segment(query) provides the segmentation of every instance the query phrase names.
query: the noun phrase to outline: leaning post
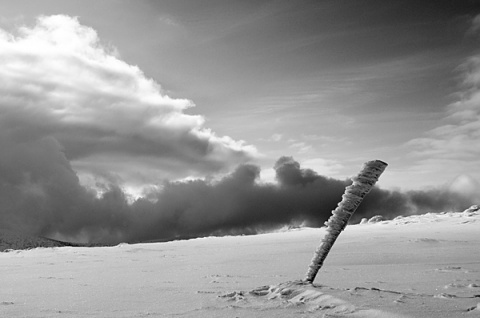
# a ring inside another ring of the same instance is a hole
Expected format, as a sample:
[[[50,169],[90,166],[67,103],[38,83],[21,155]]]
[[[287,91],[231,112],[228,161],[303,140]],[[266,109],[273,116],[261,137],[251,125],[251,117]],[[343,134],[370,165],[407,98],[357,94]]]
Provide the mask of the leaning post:
[[[361,172],[356,176],[352,178],[353,183],[345,189],[342,200],[334,211],[332,211],[332,215],[325,224],[327,227],[327,232],[320,245],[316,250],[304,280],[306,282],[312,284],[319,270],[322,266],[329,252],[339,235],[345,228],[349,220],[362,201],[366,194],[368,194],[388,164],[379,160],[373,160],[365,163]]]

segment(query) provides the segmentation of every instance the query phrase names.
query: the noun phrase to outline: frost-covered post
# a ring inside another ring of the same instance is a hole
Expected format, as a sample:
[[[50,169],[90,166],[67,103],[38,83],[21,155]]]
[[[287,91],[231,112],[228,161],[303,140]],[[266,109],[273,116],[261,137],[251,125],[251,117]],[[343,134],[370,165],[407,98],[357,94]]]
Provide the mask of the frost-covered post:
[[[379,160],[366,162],[362,170],[357,176],[352,178],[353,184],[346,188],[341,201],[332,213],[332,215],[325,224],[327,227],[327,232],[320,245],[316,250],[304,280],[305,282],[312,283],[332,247],[340,233],[345,229],[348,221],[362,201],[364,197],[372,188],[387,166],[387,163]]]

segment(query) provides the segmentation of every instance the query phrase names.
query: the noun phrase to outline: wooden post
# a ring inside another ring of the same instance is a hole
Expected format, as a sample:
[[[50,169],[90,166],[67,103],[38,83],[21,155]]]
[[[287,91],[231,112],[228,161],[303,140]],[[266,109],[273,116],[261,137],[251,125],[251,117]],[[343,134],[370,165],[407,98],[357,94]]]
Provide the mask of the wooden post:
[[[346,188],[341,201],[333,212],[331,216],[326,223],[327,228],[327,232],[320,245],[315,252],[315,253],[305,277],[304,281],[311,284],[314,280],[325,259],[340,233],[344,230],[350,218],[358,207],[367,193],[371,190],[374,185],[387,166],[387,163],[379,160],[366,162],[362,170],[357,176],[352,178],[353,184]]]

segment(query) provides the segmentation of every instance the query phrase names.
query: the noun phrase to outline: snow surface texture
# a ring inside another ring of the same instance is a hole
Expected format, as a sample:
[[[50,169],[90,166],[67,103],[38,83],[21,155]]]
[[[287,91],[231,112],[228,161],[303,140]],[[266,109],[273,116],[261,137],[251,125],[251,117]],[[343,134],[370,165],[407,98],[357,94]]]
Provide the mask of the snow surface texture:
[[[11,251],[0,254],[0,262],[3,274],[0,278],[0,317],[233,317],[480,317],[480,269],[479,248],[480,212],[474,209],[466,212],[430,214],[397,218],[393,220],[348,226],[337,241],[313,285],[299,282],[313,252],[326,230],[306,228],[253,236],[207,238],[172,242],[128,245],[124,244],[113,247],[58,247]]]

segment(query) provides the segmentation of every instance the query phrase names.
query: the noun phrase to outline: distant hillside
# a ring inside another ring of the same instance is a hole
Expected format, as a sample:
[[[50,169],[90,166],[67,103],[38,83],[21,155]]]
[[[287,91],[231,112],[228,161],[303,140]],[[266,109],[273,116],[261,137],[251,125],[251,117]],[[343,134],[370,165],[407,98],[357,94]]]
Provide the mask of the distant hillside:
[[[74,246],[79,246],[81,245],[64,242],[54,240],[46,238],[32,236],[26,234],[18,233],[8,230],[4,230],[0,229],[0,252],[11,250],[30,249],[40,247],[51,247]]]
[[[9,230],[0,229],[0,252],[4,252],[10,250],[18,250],[31,249],[41,247],[62,247],[66,246],[85,247],[108,246],[112,246],[117,244],[110,244],[92,243],[84,244],[65,242],[42,237],[38,237]],[[480,205],[472,205],[471,207],[462,212],[428,213],[424,215],[429,215],[472,216],[480,214]],[[405,217],[400,216],[393,220],[402,223],[408,223],[415,222],[423,218],[422,215],[414,215]],[[175,240],[183,240],[195,238],[194,236],[178,236],[167,239],[146,241],[140,242],[130,242],[131,244],[136,243],[148,243],[163,242]],[[368,220],[362,220],[361,224],[382,222],[387,223],[392,222],[386,220],[384,221],[382,216],[375,216]]]

